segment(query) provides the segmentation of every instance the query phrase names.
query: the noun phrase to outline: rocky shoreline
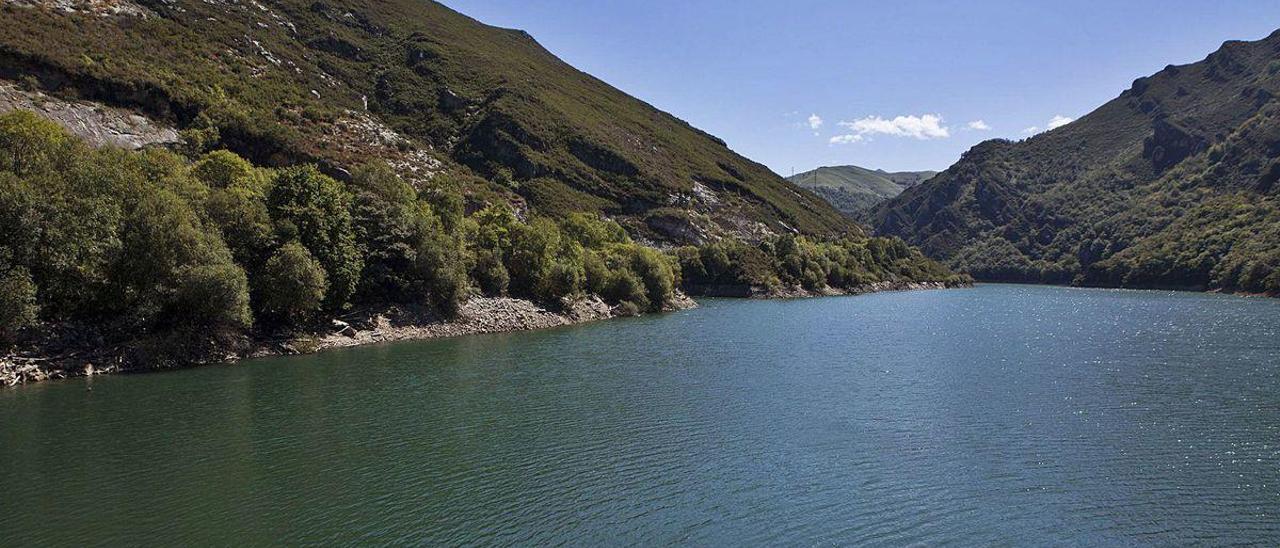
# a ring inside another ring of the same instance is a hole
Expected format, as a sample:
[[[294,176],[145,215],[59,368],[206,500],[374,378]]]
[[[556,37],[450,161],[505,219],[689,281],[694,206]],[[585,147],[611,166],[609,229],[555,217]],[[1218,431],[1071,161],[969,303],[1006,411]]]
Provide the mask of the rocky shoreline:
[[[925,282],[903,282],[885,281],[844,289],[833,288],[829,286],[817,291],[809,290],[800,287],[766,290],[761,290],[757,293],[752,294],[750,298],[773,299],[785,299],[806,298],[830,296],[849,296],[883,292],[949,289],[971,287],[972,283],[957,283],[937,281]]]
[[[611,307],[594,295],[567,303],[559,310],[552,310],[527,300],[504,297],[473,297],[464,304],[455,319],[443,319],[426,308],[401,306],[353,312],[333,321],[331,330],[278,339],[249,341],[241,350],[214,352],[212,356],[186,363],[183,367],[235,362],[245,359],[270,356],[313,353],[332,349],[404,341],[542,329],[586,323],[629,315],[625,307]],[[117,373],[157,371],[130,358],[131,348],[116,347],[100,351],[30,352],[0,356],[0,388],[48,380]],[[708,290],[705,296],[727,296],[763,299],[783,299],[866,294],[876,292],[944,289],[970,285],[941,282],[881,282],[844,290],[829,288],[817,292],[800,288],[778,289],[748,288],[727,293]],[[676,300],[667,307],[667,312],[696,308],[698,303],[679,291]]]
[[[505,297],[473,297],[463,304],[456,318],[445,320],[425,307],[396,306],[375,310],[356,311],[332,321],[332,329],[283,338],[251,341],[238,351],[223,350],[183,365],[189,367],[222,363],[232,363],[245,359],[278,355],[307,354],[332,349],[403,341],[542,329],[585,323],[629,315],[625,307],[611,307],[594,295],[565,304],[561,310],[551,310],[528,300]],[[168,369],[145,366],[130,358],[137,349],[122,346],[102,350],[64,349],[60,352],[26,352],[0,356],[0,388],[48,380],[117,373],[141,372]],[[677,297],[665,310],[672,311],[696,308],[696,301],[678,292]]]

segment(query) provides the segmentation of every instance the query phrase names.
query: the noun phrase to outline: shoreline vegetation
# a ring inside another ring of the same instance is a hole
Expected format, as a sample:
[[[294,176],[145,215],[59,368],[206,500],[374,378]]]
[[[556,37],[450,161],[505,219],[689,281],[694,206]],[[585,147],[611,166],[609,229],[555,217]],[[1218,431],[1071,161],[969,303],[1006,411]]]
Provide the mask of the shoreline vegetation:
[[[345,348],[476,335],[538,330],[577,325],[633,315],[620,307],[611,307],[597,296],[581,297],[559,310],[549,309],[529,300],[478,295],[466,300],[456,317],[445,318],[424,306],[398,305],[383,309],[356,311],[334,322],[329,332],[307,333],[281,339],[254,341],[241,352],[209,357],[208,361],[170,364],[163,368],[128,366],[127,355],[118,348],[95,352],[91,350],[75,351],[56,356],[34,357],[14,355],[0,356],[0,387],[10,387],[37,382],[116,373],[144,373],[220,364],[226,365],[262,357],[310,354]],[[895,291],[936,290],[972,286],[968,282],[882,282],[841,290],[828,287],[820,291],[811,291],[800,288],[762,290],[747,297],[727,296],[722,298],[785,299],[849,296]],[[696,300],[681,293],[661,312],[673,312],[697,308]]]
[[[883,289],[964,285],[970,282],[897,239],[851,234],[833,239],[783,233],[749,241],[726,238],[694,245],[657,247],[633,240],[619,223],[601,214],[571,213],[553,218],[467,193],[467,185],[442,174],[414,186],[378,161],[354,169],[340,182],[308,164],[277,168],[258,166],[227,150],[206,150],[204,135],[186,135],[180,146],[133,151],[91,147],[54,123],[29,111],[0,114],[0,250],[0,385],[111,372],[155,370],[385,341],[538,328],[692,307],[689,296],[775,297],[859,293]]]

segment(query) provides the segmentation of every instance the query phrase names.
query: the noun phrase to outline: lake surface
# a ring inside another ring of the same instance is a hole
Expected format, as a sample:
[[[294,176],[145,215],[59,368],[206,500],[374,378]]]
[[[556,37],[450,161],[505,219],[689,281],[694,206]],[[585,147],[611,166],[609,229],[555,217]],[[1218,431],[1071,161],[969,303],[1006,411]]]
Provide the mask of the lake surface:
[[[1280,301],[1200,294],[985,285],[970,289],[786,301],[707,300],[699,310],[545,331],[396,344],[158,374],[94,378],[0,390],[0,545],[320,543],[655,545],[1090,544],[1280,544]]]

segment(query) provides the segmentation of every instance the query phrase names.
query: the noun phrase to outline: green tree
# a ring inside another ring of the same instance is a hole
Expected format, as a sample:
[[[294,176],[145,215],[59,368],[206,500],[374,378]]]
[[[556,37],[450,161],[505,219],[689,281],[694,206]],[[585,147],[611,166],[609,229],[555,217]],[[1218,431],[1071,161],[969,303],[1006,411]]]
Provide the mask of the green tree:
[[[567,237],[579,243],[587,249],[596,249],[609,244],[624,243],[629,243],[630,239],[623,228],[615,221],[603,219],[596,215],[586,213],[576,212],[570,214],[561,221],[561,228]]]
[[[647,301],[651,310],[659,310],[673,298],[676,275],[671,262],[658,250],[651,248],[639,246],[632,246],[633,254],[631,261],[631,267],[640,278],[645,289]],[[638,301],[636,305],[645,308]]]
[[[223,263],[188,267],[178,271],[177,288],[168,316],[176,318],[178,322],[198,327],[221,327],[243,329],[252,326],[248,282],[244,271],[234,264]]]
[[[510,277],[498,251],[490,249],[484,249],[477,252],[475,263],[472,274],[483,293],[490,296],[498,296],[505,293],[510,282]]]
[[[0,344],[9,344],[20,329],[34,325],[37,320],[39,308],[37,304],[37,288],[28,271],[22,267],[5,267],[0,263]]]
[[[361,276],[361,295],[372,299],[393,301],[407,299],[413,285],[412,272],[416,258],[418,242],[431,221],[429,208],[417,202],[413,189],[384,164],[370,164],[353,171],[353,186],[356,192],[352,208],[353,228],[363,258],[364,270]]]
[[[334,311],[345,307],[356,290],[363,264],[356,242],[350,211],[350,196],[337,181],[320,173],[313,165],[279,170],[268,195],[268,207],[281,238],[296,237],[324,268],[328,281],[328,289],[325,299],[325,306]]]
[[[633,272],[626,267],[611,271],[603,297],[610,303],[630,303],[638,310],[645,310],[651,307],[643,281]]]
[[[456,314],[460,305],[465,299],[468,286],[467,265],[465,259],[465,251],[462,240],[441,230],[428,232],[422,235],[416,250],[414,269],[415,277],[422,288],[421,295],[427,302],[446,315]]]
[[[561,235],[556,224],[545,218],[536,218],[531,223],[525,224],[517,223],[509,227],[511,246],[507,262],[508,270],[511,275],[511,288],[516,294],[526,296],[537,296],[539,282],[548,276],[549,271],[561,247]]]
[[[293,240],[281,247],[265,264],[258,283],[259,308],[264,317],[276,323],[288,325],[301,325],[313,319],[323,305],[328,285],[326,273],[323,267],[304,246]]]
[[[226,150],[219,150],[208,153],[196,162],[192,168],[192,175],[209,187],[219,189],[235,186],[254,186],[257,170],[253,165],[234,153]]]
[[[18,110],[0,116],[0,170],[8,171],[20,176],[48,170],[71,159],[70,149],[79,144],[59,125],[30,111]]]
[[[223,239],[237,262],[252,274],[257,271],[269,256],[276,242],[272,221],[263,196],[260,191],[248,186],[234,185],[211,191],[205,204],[206,214],[219,229]]]
[[[105,305],[125,314],[140,325],[151,325],[157,323],[203,326],[224,325],[234,327],[246,327],[250,324],[247,285],[243,271],[236,265],[216,230],[205,227],[190,205],[171,191],[160,189],[142,198],[126,215],[121,231],[122,247],[112,267],[108,294],[113,302]]]

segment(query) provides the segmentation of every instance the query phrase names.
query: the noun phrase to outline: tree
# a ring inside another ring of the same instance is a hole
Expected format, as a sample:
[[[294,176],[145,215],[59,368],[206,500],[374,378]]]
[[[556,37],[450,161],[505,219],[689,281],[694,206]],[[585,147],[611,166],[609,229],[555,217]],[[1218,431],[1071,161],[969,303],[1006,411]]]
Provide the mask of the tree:
[[[356,290],[363,264],[356,242],[349,209],[351,198],[337,181],[320,173],[313,165],[279,170],[268,195],[268,207],[281,239],[296,238],[323,267],[329,284],[325,299],[325,307],[335,311],[344,308]]]
[[[507,261],[508,270],[511,275],[511,288],[516,294],[526,296],[537,296],[539,282],[546,277],[561,245],[561,235],[556,223],[544,218],[537,218],[527,224],[514,224],[509,228],[510,232],[511,249]]]
[[[252,319],[247,278],[243,270],[234,264],[224,263],[183,268],[178,274],[177,289],[168,315],[183,323],[196,327],[245,329],[252,325]]]
[[[441,231],[430,231],[422,235],[417,247],[414,265],[414,275],[421,289],[420,297],[446,315],[454,315],[465,298],[468,286],[467,268],[465,258],[465,250],[460,239]]]
[[[126,215],[121,231],[122,249],[111,266],[108,296],[111,302],[102,304],[125,314],[138,325],[149,326],[161,321],[166,324],[247,326],[247,282],[216,230],[205,226],[189,204],[173,192],[161,189],[144,196]],[[193,299],[214,297],[218,300],[194,305]]]
[[[27,270],[21,267],[5,267],[0,263],[0,345],[9,343],[20,329],[34,325],[37,320],[38,311],[36,286]]]
[[[238,185],[212,190],[205,204],[206,214],[219,229],[222,237],[236,261],[252,274],[259,269],[269,256],[275,245],[276,240],[271,218],[262,194],[251,187]]]
[[[281,247],[265,264],[258,284],[259,309],[266,318],[274,322],[289,325],[300,325],[312,319],[323,306],[328,284],[325,270],[304,246],[293,240]]]
[[[606,289],[603,296],[608,301],[614,303],[630,303],[640,310],[648,309],[651,305],[646,293],[644,285],[638,276],[628,268],[622,268],[612,272],[606,285]]]
[[[412,290],[413,281],[411,277],[415,259],[417,243],[425,225],[430,223],[430,211],[416,202],[415,192],[384,164],[371,164],[354,170],[353,183],[356,193],[352,207],[353,229],[363,258],[364,270],[361,276],[361,295],[367,298],[393,301],[406,299]]]
[[[475,263],[472,274],[483,293],[490,296],[498,296],[505,293],[510,281],[510,276],[501,259],[500,253],[495,250],[485,249],[477,252]]]
[[[627,243],[631,241],[623,228],[615,221],[600,218],[599,216],[586,213],[576,212],[570,214],[561,221],[561,228],[567,237],[579,243],[587,249],[596,249],[609,244],[622,243]]]
[[[644,286],[649,307],[654,310],[659,310],[672,299],[674,293],[675,275],[672,265],[663,254],[655,249],[641,246],[632,246],[633,252],[631,267],[639,275]],[[637,306],[643,307],[638,301]]]
[[[48,119],[26,110],[18,110],[0,116],[0,170],[8,171],[20,176],[50,169],[55,164],[64,162],[69,159],[68,149],[78,144],[62,127]]]
[[[226,150],[216,150],[205,155],[192,166],[192,175],[209,187],[219,189],[235,186],[252,186],[256,171],[253,165],[234,153]]]

